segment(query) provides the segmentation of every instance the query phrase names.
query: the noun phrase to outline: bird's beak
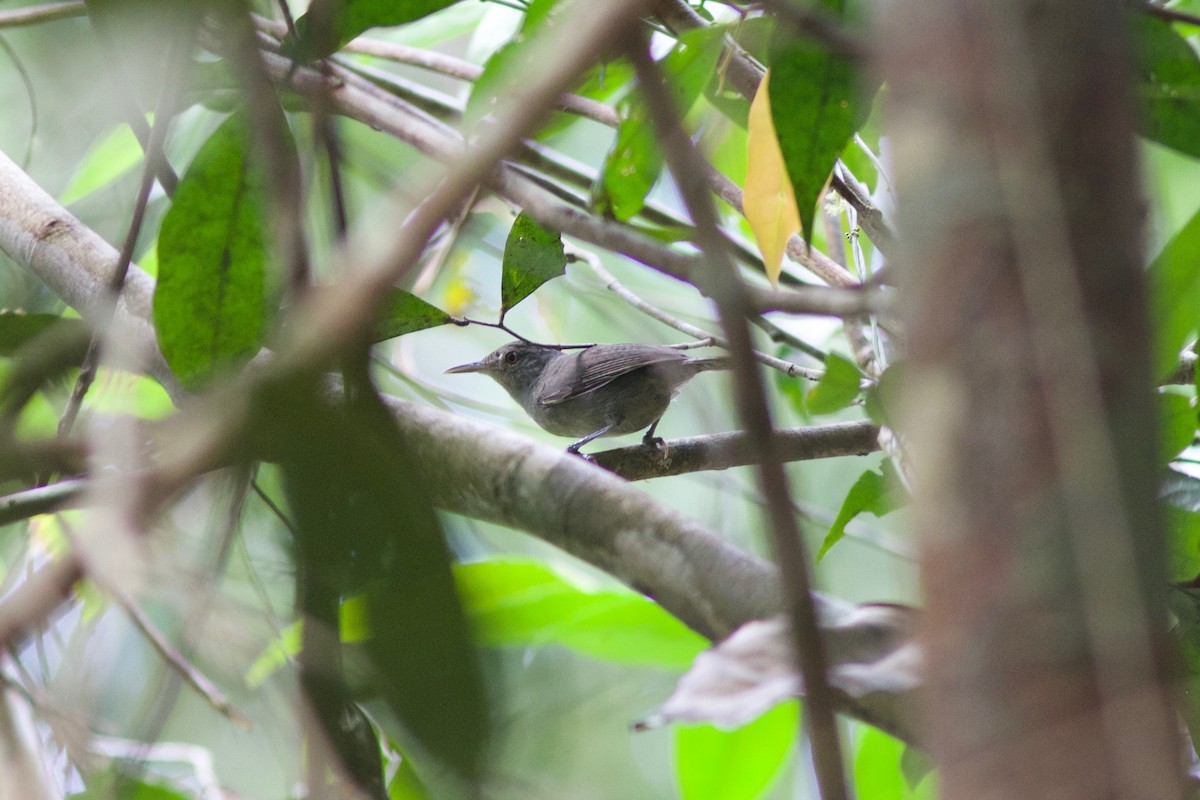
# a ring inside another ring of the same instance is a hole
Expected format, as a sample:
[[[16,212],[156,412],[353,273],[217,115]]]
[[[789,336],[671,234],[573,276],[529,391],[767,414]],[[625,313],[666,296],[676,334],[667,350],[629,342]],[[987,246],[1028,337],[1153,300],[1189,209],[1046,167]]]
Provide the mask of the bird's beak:
[[[470,373],[485,372],[489,371],[489,367],[483,362],[474,362],[448,368],[444,374],[453,374]]]

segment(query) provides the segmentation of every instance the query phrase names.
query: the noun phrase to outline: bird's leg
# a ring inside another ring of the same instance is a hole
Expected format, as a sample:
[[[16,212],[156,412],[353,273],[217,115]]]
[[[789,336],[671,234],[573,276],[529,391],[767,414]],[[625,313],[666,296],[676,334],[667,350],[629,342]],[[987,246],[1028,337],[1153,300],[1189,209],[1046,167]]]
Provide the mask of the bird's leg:
[[[666,448],[665,441],[660,437],[654,435],[656,428],[662,417],[654,421],[646,432],[643,437],[643,445],[649,447],[662,450],[665,456]]]
[[[578,452],[582,446],[606,434],[613,428],[615,423],[609,423],[603,427],[575,442],[566,448],[566,452],[586,458],[589,458],[585,455]]]

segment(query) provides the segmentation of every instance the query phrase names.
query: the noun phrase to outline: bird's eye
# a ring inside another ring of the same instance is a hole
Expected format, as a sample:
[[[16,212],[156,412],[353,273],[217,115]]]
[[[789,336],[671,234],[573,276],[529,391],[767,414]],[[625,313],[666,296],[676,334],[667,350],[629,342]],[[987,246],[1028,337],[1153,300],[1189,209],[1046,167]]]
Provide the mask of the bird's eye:
[[[517,353],[513,351],[509,351],[504,354],[503,359],[505,363],[510,365],[514,364],[518,361],[519,357]]]

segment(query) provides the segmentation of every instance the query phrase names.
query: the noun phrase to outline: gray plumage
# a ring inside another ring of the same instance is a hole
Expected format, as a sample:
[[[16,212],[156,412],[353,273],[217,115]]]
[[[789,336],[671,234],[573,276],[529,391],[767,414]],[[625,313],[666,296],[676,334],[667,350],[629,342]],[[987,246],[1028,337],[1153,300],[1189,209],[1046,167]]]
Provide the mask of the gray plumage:
[[[666,346],[638,344],[607,344],[566,351],[523,342],[512,342],[497,349],[480,361],[451,368],[448,373],[484,372],[502,385],[540,427],[557,435],[579,438],[567,450],[577,453],[580,447],[596,438],[632,433],[649,427],[643,440],[652,441],[655,427],[680,387],[701,371],[728,368],[727,360],[716,358],[694,359]]]

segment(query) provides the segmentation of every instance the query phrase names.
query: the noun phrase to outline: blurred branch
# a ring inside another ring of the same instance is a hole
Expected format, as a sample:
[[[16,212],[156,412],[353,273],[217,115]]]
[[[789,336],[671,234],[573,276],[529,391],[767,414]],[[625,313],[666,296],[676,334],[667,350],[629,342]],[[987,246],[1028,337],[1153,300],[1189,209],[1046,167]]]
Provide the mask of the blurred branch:
[[[64,2],[56,2],[29,6],[12,10],[0,11],[0,28],[5,28],[32,25],[64,19],[86,16],[87,12],[85,4],[82,0],[68,0]]]
[[[192,664],[170,643],[133,599],[120,592],[114,592],[115,599],[130,618],[136,628],[170,668],[174,671],[214,709],[246,730],[251,730],[252,724],[206,676]]]

